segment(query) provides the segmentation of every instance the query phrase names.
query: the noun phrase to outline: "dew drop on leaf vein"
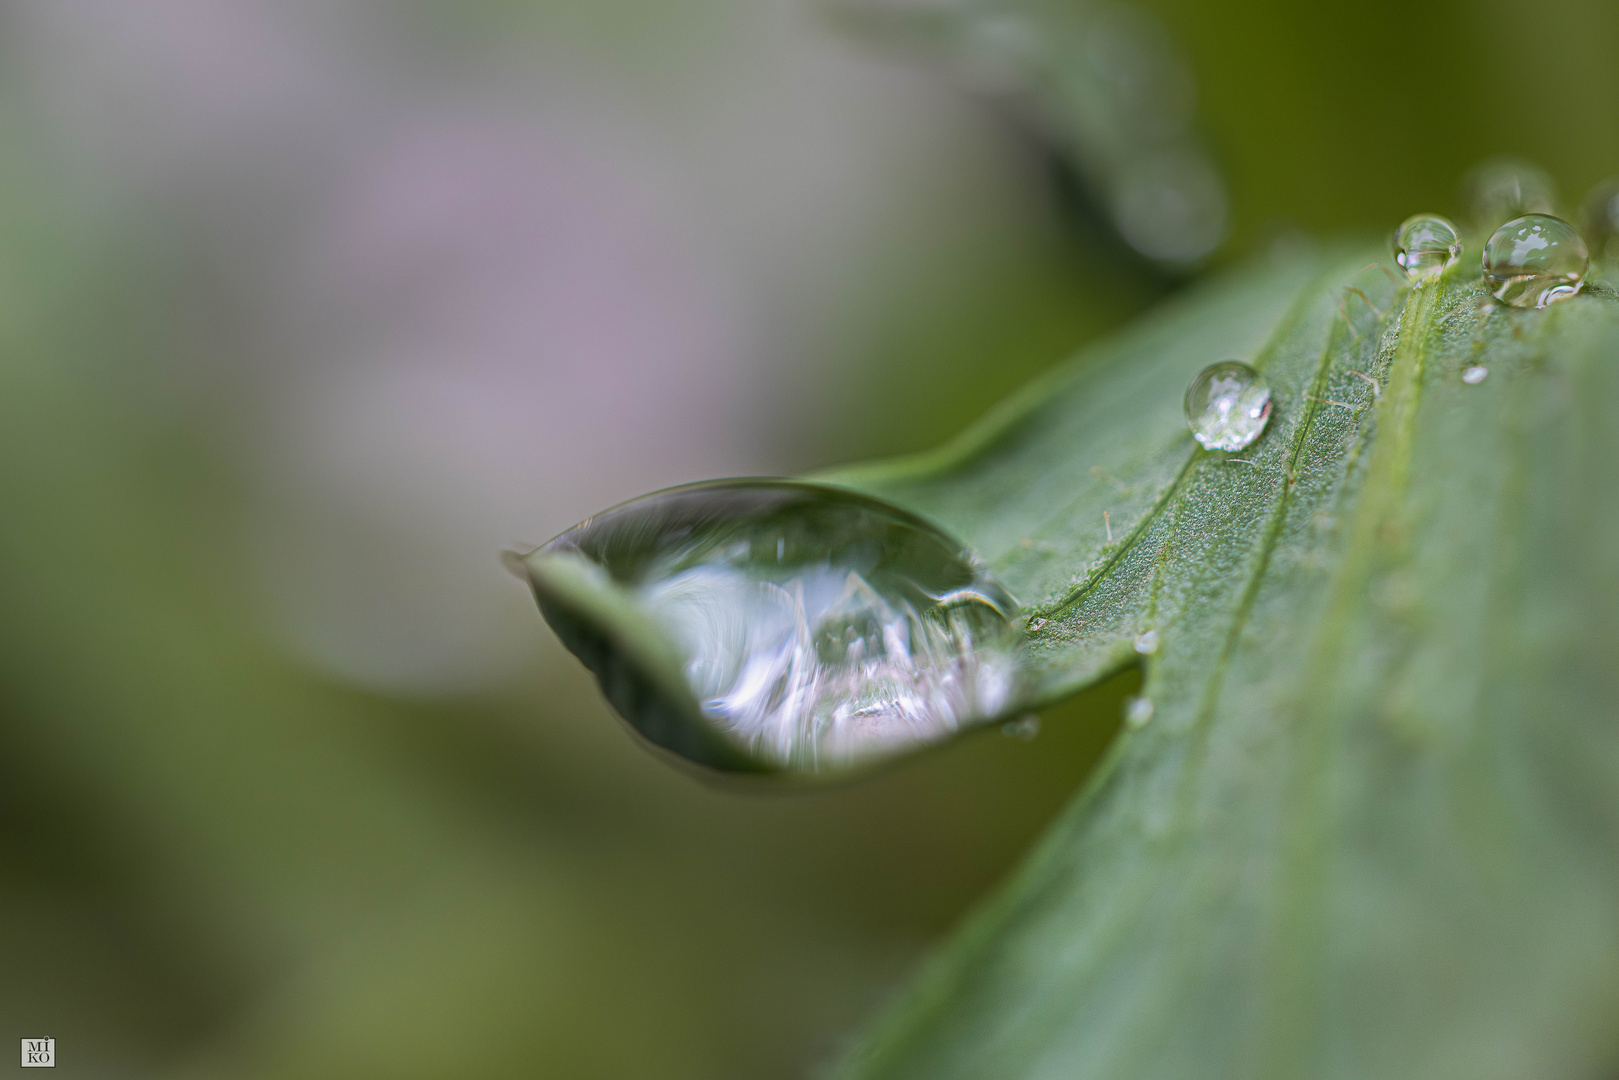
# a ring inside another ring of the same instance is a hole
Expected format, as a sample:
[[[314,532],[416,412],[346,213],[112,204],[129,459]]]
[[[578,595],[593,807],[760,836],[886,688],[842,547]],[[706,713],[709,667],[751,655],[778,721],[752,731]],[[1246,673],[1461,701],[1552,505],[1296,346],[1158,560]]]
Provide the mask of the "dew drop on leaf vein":
[[[1271,413],[1271,391],[1263,376],[1246,364],[1234,360],[1214,364],[1204,369],[1191,383],[1185,398],[1185,409],[1188,425],[1196,441],[1207,450],[1240,451],[1253,444],[1263,432]]]

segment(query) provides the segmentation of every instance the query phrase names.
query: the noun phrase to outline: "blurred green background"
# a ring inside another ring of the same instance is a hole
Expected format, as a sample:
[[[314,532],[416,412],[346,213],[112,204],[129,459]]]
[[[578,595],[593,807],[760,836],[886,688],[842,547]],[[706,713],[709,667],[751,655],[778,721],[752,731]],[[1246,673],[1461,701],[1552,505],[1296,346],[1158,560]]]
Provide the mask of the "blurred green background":
[[[1073,220],[1045,148],[1013,105],[944,63],[851,33],[816,4],[774,0],[333,3],[310,0],[5,0],[0,10],[0,1033],[56,1037],[60,1069],[90,1077],[805,1076],[1016,860],[1106,747],[1132,679],[1119,679],[1049,714],[1032,743],[987,732],[844,789],[788,794],[711,786],[670,768],[631,741],[495,557],[642,490],[712,475],[795,472],[936,443],[1030,376],[1185,285]],[[1229,190],[1229,232],[1211,271],[1307,234],[1387,230],[1413,210],[1463,211],[1458,179],[1487,155],[1521,154],[1553,174],[1570,215],[1587,187],[1619,168],[1619,8],[1603,3],[1207,3],[1146,2],[1196,72],[1198,125]]]

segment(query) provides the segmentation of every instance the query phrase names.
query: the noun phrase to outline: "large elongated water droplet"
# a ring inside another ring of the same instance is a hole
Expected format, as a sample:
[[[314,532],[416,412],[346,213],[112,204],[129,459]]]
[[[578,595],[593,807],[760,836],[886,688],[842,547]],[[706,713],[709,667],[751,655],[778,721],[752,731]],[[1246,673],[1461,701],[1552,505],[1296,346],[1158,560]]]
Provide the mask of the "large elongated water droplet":
[[[739,480],[688,486],[646,496],[595,516],[527,555],[508,557],[530,580],[546,618],[571,650],[597,674],[608,699],[647,739],[692,761],[727,770],[823,773],[845,770],[946,738],[961,729],[1001,718],[1019,705],[1017,605],[961,545],[921,519],[871,498],[841,489],[793,481]]]
[[[1508,222],[1495,231],[1486,244],[1483,253],[1484,279],[1493,296],[1515,307],[1540,308],[1575,295],[1579,291],[1589,265],[1588,251],[1577,231],[1564,220],[1544,214],[1529,214]]]
[[[1241,451],[1257,440],[1267,424],[1271,411],[1271,394],[1267,383],[1259,373],[1246,364],[1233,360],[1215,364],[1204,369],[1194,380],[1186,393],[1185,408],[1188,424],[1195,438],[1206,450]]]
[[[1458,261],[1462,248],[1457,228],[1446,218],[1432,214],[1418,214],[1409,218],[1397,228],[1394,240],[1394,255],[1396,263],[1403,268],[1412,280],[1421,281],[1436,278]]]

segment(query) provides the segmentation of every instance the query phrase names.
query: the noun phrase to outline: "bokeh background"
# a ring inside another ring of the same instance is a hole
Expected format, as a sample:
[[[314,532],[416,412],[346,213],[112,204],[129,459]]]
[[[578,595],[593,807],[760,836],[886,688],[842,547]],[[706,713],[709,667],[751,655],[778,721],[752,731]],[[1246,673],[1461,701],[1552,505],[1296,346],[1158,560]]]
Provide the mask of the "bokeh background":
[[[1463,214],[1462,174],[1503,152],[1540,163],[1573,213],[1585,189],[1619,168],[1619,8],[1602,0],[1298,3],[1287,0],[1149,0],[1107,16],[1159,50],[1145,77],[1213,177],[1208,243],[1188,257],[1143,257],[1117,208],[1157,204],[1090,109],[1095,86],[1058,108],[1020,80],[1021,32],[989,33],[990,55],[894,30],[927,6],[771,0],[3,0],[0,4],[0,1036],[53,1036],[66,1074],[109,1077],[786,1077],[808,1075],[1015,860],[1081,782],[1116,727],[1129,676],[1052,711],[1029,743],[988,732],[843,789],[783,795],[708,786],[646,754],[615,720],[495,557],[641,491],[715,475],[793,473],[934,444],[1029,377],[1208,273],[1316,235],[1383,231],[1420,208]],[[1036,40],[1047,74],[1115,56],[1083,35]],[[1029,0],[1040,19],[1091,18],[1098,6]]]

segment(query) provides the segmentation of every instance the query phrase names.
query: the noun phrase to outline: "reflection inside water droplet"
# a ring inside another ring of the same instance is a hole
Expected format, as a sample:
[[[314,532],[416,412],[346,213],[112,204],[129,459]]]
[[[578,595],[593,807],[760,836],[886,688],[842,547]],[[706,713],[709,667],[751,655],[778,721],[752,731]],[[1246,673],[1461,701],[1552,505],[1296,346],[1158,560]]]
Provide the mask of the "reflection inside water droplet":
[[[1228,361],[1212,365],[1199,374],[1188,389],[1185,400],[1185,410],[1188,424],[1195,438],[1205,448],[1210,450],[1239,451],[1251,445],[1264,430],[1271,412],[1271,397],[1268,385],[1261,375],[1246,364],[1236,361]]]
[[[1418,214],[1409,218],[1398,227],[1394,240],[1394,255],[1396,263],[1414,280],[1421,281],[1438,277],[1459,259],[1462,247],[1457,229],[1448,219],[1432,214]]]
[[[1155,630],[1148,630],[1137,637],[1134,643],[1134,649],[1138,654],[1147,655],[1155,654],[1159,647],[1159,636]]]
[[[1579,291],[1589,264],[1588,252],[1582,239],[1572,226],[1558,218],[1542,214],[1528,214],[1508,222],[1495,231],[1485,246],[1483,260],[1485,284],[1496,298],[1515,307],[1540,308],[1573,296]]]
[[[694,485],[648,496],[594,517],[523,558],[548,620],[578,656],[597,673],[614,705],[649,739],[700,763],[729,768],[822,772],[851,767],[947,737],[958,730],[1002,715],[1017,703],[1016,603],[959,544],[922,520],[871,498],[820,485],[765,480]]]
[[[1461,377],[1463,382],[1469,385],[1477,385],[1486,379],[1489,373],[1486,367],[1479,365],[1469,366],[1464,370]]]

